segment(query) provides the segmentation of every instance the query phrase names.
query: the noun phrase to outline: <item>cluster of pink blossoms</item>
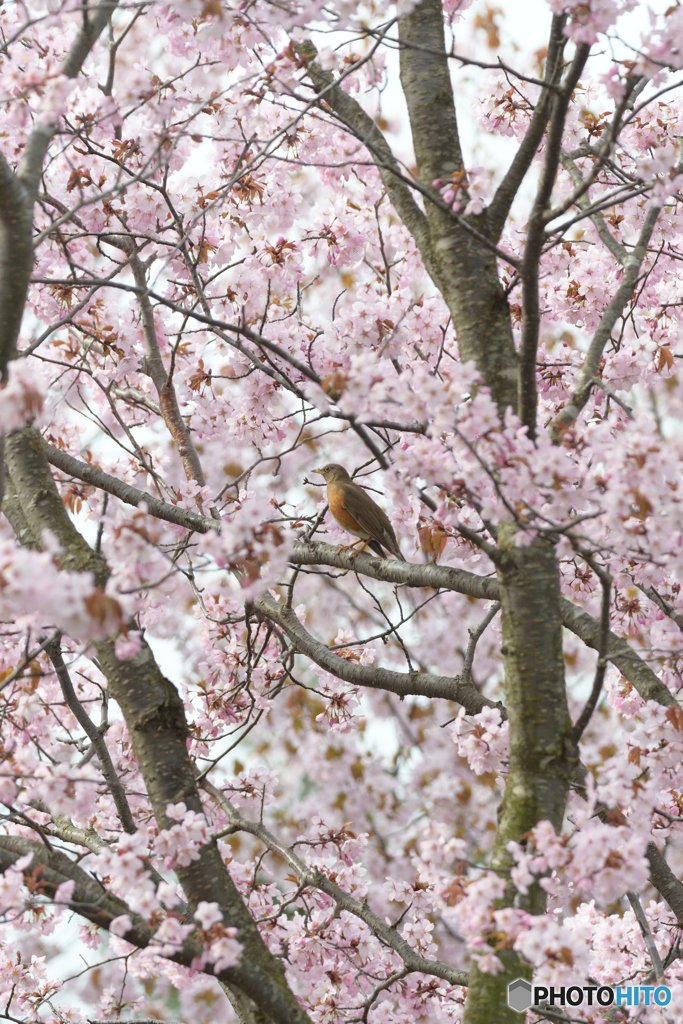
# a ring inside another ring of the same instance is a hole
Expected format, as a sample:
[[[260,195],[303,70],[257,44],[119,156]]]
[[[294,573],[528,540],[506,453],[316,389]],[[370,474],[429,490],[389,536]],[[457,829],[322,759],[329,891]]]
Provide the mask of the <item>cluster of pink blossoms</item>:
[[[66,2],[1,7],[3,153],[17,167],[33,128],[59,118],[35,205],[35,265],[19,348],[0,393],[0,427],[8,434],[31,421],[50,445],[152,497],[220,525],[199,534],[124,503],[57,467],[53,472],[71,520],[111,566],[107,586],[61,566],[59,541],[47,530],[40,551],[19,547],[6,521],[0,528],[0,687],[3,829],[10,839],[67,844],[85,871],[129,907],[104,930],[81,922],[78,941],[91,968],[75,979],[58,955],[73,942],[74,884],[64,881],[50,899],[31,881],[32,853],[0,873],[0,1005],[22,1020],[52,1023],[139,1014],[204,1021],[229,1012],[214,974],[238,964],[242,946],[211,900],[188,913],[179,876],[213,842],[261,934],[315,1023],[357,1020],[377,986],[403,970],[403,959],[362,917],[366,905],[427,961],[499,973],[502,949],[514,948],[533,965],[538,982],[559,985],[590,977],[610,986],[651,971],[642,929],[623,894],[637,890],[673,994],[670,1015],[683,1007],[675,915],[648,881],[647,843],[657,842],[677,878],[683,873],[683,731],[671,709],[642,696],[611,666],[604,697],[581,743],[588,800],[572,792],[561,832],[540,821],[525,844],[512,845],[512,881],[521,895],[538,881],[549,897],[546,915],[497,906],[505,884],[487,868],[507,780],[509,727],[495,707],[472,716],[446,702],[357,687],[298,654],[282,632],[245,609],[267,594],[348,666],[456,676],[484,610],[460,593],[403,588],[335,571],[289,573],[292,547],[305,537],[347,544],[345,531],[331,522],[314,468],[333,460],[355,469],[389,511],[408,561],[430,560],[489,579],[496,567],[471,538],[516,514],[521,545],[548,531],[556,535],[563,597],[597,619],[602,587],[576,547],[599,551],[613,581],[611,624],[674,696],[681,687],[683,575],[680,294],[683,245],[679,158],[683,103],[667,75],[681,64],[683,16],[675,5],[632,42],[631,64],[588,63],[569,108],[553,205],[559,227],[540,259],[539,429],[534,442],[511,411],[503,421],[473,362],[463,364],[448,309],[391,203],[370,153],[322,108],[307,106],[313,94],[296,46],[317,30],[322,70],[345,76],[343,87],[387,134],[408,169],[413,164],[387,97],[396,84],[393,58],[356,37],[368,11],[351,2],[238,5],[188,0],[120,11],[93,49],[76,81],[59,71],[81,24],[81,4]],[[184,702],[190,755],[229,804],[203,792],[203,813],[188,809],[181,793],[165,810],[171,827],[156,824],[128,728],[111,702],[93,643],[116,633],[116,656],[137,665],[146,639]],[[475,102],[471,123],[502,147],[519,145],[541,94],[534,57],[521,47],[530,82],[494,68]],[[654,207],[660,211],[632,299],[602,355],[589,402],[558,445],[551,424],[573,395],[591,339],[621,283],[640,231]],[[368,1024],[462,1020],[466,989],[452,980],[414,971],[377,994]],[[124,833],[100,757],[68,703],[44,652],[11,680],[18,665],[58,631],[78,698],[105,742],[138,831]],[[477,154],[431,185],[451,212],[478,224],[507,163],[503,147],[499,165]],[[640,73],[648,78],[626,115],[610,174],[595,176],[590,199],[603,220],[575,219],[573,170],[588,176],[614,109]],[[571,42],[615,46],[627,1],[553,2],[548,13],[565,13]],[[204,473],[188,474],[149,369],[151,332]],[[499,268],[518,345],[523,311],[516,265],[523,258],[527,207],[501,235]],[[447,1],[443,11],[460,55],[496,64],[481,42],[488,23],[483,4]],[[471,680],[488,698],[502,698],[501,627],[497,616],[478,641]],[[579,717],[596,655],[567,632],[564,649],[570,714]],[[297,877],[285,850],[344,890],[346,906]],[[153,310],[145,325],[124,232],[135,237]],[[146,950],[127,941],[140,919],[154,932]],[[371,436],[390,466],[380,475],[363,438]],[[255,834],[263,825],[282,846],[267,856]],[[394,16],[393,5],[373,4],[373,27]],[[172,959],[190,942],[198,953],[189,968]],[[641,1013],[642,1024],[670,1019],[654,1005]],[[235,808],[253,823],[252,833],[235,829]]]

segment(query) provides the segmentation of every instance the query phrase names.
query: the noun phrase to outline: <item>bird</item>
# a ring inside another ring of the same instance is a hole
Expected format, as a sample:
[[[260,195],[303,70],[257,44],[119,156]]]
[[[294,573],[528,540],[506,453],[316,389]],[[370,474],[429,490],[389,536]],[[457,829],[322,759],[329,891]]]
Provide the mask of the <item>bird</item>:
[[[381,557],[386,558],[385,549],[398,560],[405,561],[400,549],[392,526],[386,514],[369,495],[366,490],[354,482],[345,468],[338,464],[328,464],[312,471],[323,476],[327,485],[327,498],[330,510],[336,521],[350,534],[361,540]]]

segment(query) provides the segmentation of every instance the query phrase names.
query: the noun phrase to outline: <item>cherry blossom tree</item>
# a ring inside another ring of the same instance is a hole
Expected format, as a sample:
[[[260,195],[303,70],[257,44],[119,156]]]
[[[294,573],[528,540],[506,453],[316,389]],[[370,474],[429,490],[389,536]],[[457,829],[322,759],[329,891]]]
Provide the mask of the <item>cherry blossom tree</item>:
[[[519,977],[546,986],[667,985],[669,1005],[534,1007],[527,1020],[674,1022],[683,1008],[683,788],[683,651],[680,321],[683,245],[683,7],[646,11],[631,0],[549,0],[538,26],[546,46],[513,34],[519,18],[481,0],[401,0],[400,4],[253,0],[38,0],[0,6],[0,95],[0,425],[5,440],[0,548],[0,916],[0,1018],[21,1023],[140,1018],[285,1024],[410,1024],[419,1020],[506,1024],[524,1016],[508,1006],[508,984]],[[339,462],[388,510],[406,562],[350,547],[313,470]]]

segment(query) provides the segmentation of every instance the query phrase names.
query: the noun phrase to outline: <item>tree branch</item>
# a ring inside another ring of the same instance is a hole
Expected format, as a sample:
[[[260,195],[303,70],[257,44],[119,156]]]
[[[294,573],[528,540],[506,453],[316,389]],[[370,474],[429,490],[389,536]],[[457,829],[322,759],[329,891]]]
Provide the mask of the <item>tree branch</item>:
[[[652,206],[648,212],[640,232],[638,241],[632,253],[625,262],[622,280],[615,296],[603,314],[577,377],[573,392],[568,403],[555,418],[552,429],[554,437],[558,442],[562,435],[574,422],[587,402],[593,385],[593,378],[598,377],[599,365],[604,349],[611,337],[612,330],[632,295],[640,274],[640,270],[660,211],[660,206]]]
[[[626,894],[642,933],[647,950],[650,956],[656,981],[658,981],[663,977],[664,971],[661,959],[658,951],[648,922],[638,895],[635,891],[628,891]]]
[[[317,50],[313,43],[308,40],[297,45],[297,52],[306,63],[306,73],[318,94],[318,101],[324,101],[376,159],[381,179],[392,204],[415,240],[421,252],[429,252],[429,239],[426,218],[415,201],[410,190],[402,180],[403,176],[398,163],[383,134],[372,119],[357,102],[338,85],[331,73],[322,69],[315,61]]]
[[[0,692],[22,675],[27,666],[55,640],[60,634],[58,630],[48,636],[39,646],[32,651],[26,654],[17,667],[7,676],[0,681]]]
[[[184,468],[186,478],[204,487],[206,482],[201,463],[188,426],[181,414],[171,372],[167,372],[161,356],[145,270],[132,237],[121,236],[110,240],[128,255],[137,290],[146,347],[145,372],[149,374],[157,391],[162,415]]]
[[[309,634],[291,609],[266,595],[254,600],[254,607],[268,620],[277,623],[291,641],[297,651],[305,655],[322,668],[347,683],[393,692],[402,697],[413,695],[447,699],[461,704],[469,714],[476,715],[485,707],[496,707],[503,711],[503,705],[484,697],[474,686],[461,683],[459,679],[417,672],[403,673],[372,666],[364,666],[339,656]]]
[[[545,228],[547,208],[550,201],[558,169],[567,110],[573,92],[590,52],[590,46],[583,44],[578,46],[571,66],[563,83],[561,93],[552,97],[552,112],[546,145],[543,169],[529,220],[523,261],[521,269],[523,318],[519,357],[519,379],[518,414],[521,421],[528,429],[528,436],[534,440],[536,433],[537,400],[536,365],[540,323],[539,282],[540,261],[545,239]]]
[[[124,789],[119,779],[102,734],[89,718],[76,694],[67,668],[63,658],[59,639],[54,639],[46,648],[55,670],[66,703],[90,740],[99,759],[104,777],[115,804],[120,821],[125,831],[133,835],[137,830]]]
[[[145,640],[135,657],[122,661],[117,658],[113,638],[96,643],[99,665],[108,682],[109,690],[121,709],[159,829],[171,828],[174,823],[166,814],[167,805],[183,801],[195,813],[204,813],[187,745],[188,729],[184,706],[175,686],[162,674]],[[192,907],[202,901],[219,903],[226,926],[237,928],[237,938],[244,948],[239,963],[223,972],[221,978],[236,985],[278,1024],[311,1024],[287,983],[282,965],[269,951],[214,843],[203,846],[198,859],[187,866],[177,866],[177,875]],[[71,569],[95,572],[97,579],[105,582],[109,572],[104,560],[90,549],[67,515],[42,450],[42,437],[31,428],[13,434],[8,440],[8,463],[22,511],[33,537],[42,537],[43,528],[51,530],[61,543],[61,563]]]
[[[373,158],[394,207],[415,240],[428,273],[444,297],[454,321],[462,361],[474,359],[486,385],[490,387],[502,415],[507,407],[516,407],[517,392],[516,355],[512,337],[509,309],[497,272],[495,243],[486,235],[483,217],[462,217],[446,207],[432,184],[439,166],[444,177],[463,170],[443,30],[443,17],[439,0],[423,0],[411,13],[400,20],[401,76],[408,105],[420,179],[416,186],[425,198],[426,215],[419,209],[381,132],[358,103],[336,85],[333,77],[311,61],[317,51],[310,42],[297,50],[309,62],[306,73],[340,122],[365,145]],[[423,121],[436,125],[436,135],[430,137]]]
[[[109,570],[103,558],[92,550],[80,533],[75,528],[63,504],[43,452],[43,440],[39,432],[30,427],[14,433],[6,438],[5,453],[7,467],[19,502],[25,525],[24,533],[28,532],[31,546],[40,548],[44,530],[55,536],[61,547],[60,562],[63,568],[80,572],[91,572],[100,587],[104,587],[109,576]],[[25,543],[24,537],[20,536],[20,542]]]
[[[497,614],[501,607],[500,602],[495,602],[486,614],[484,618],[475,629],[469,629],[469,640],[466,651],[461,676],[461,682],[464,684],[471,684],[471,672],[477,643]]]
[[[61,74],[70,79],[75,79],[81,71],[83,64],[101,33],[110,21],[113,13],[118,4],[118,0],[101,0],[92,10],[83,5],[82,25],[61,68]],[[32,132],[24,151],[17,175],[26,188],[31,206],[35,198],[42,173],[42,166],[47,150],[56,128],[54,123],[39,123]]]
[[[142,918],[133,912],[123,900],[111,894],[82,868],[73,862],[66,854],[56,850],[50,850],[42,843],[21,837],[2,835],[0,839],[0,871],[5,871],[13,866],[17,859],[33,852],[33,860],[23,871],[29,879],[40,868],[39,876],[44,896],[54,898],[57,887],[65,881],[74,881],[76,885],[73,896],[68,905],[76,913],[107,931],[113,919],[126,914],[130,917],[133,927],[126,932],[126,941],[145,949],[152,939],[152,933]],[[170,957],[178,962],[191,964],[191,957]],[[193,952],[198,953],[199,949],[195,946]]]
[[[42,843],[16,836],[0,836],[0,873],[12,867],[17,860],[29,853],[34,854],[31,863],[23,869],[26,877],[31,880],[37,875],[40,888],[36,891],[48,898],[54,898],[57,886],[72,879],[76,884],[72,898],[66,905],[75,913],[103,929],[109,930],[112,920],[122,915],[128,915],[133,925],[125,934],[125,940],[141,949],[153,944],[154,934],[142,917],[132,911],[124,900],[110,893],[96,880],[61,851],[50,850]],[[96,853],[107,845],[95,833],[77,828],[67,819],[57,817],[56,835],[70,842],[79,842]],[[188,968],[201,953],[199,945],[188,938],[177,953],[165,957]],[[217,977],[223,981],[228,972],[224,972]],[[174,908],[182,914],[184,904]],[[148,868],[151,874],[161,881],[158,874]],[[212,968],[208,966],[204,969],[210,974]]]
[[[593,205],[588,192],[577,198],[576,202],[580,210],[586,213],[590,218],[595,227],[601,241],[620,264],[624,265],[628,257],[628,251],[618,242],[609,229],[602,212],[596,211],[591,212]],[[563,151],[560,158],[563,167],[569,174],[573,183],[577,189],[584,184],[584,180],[578,167],[573,159]]]
[[[542,139],[550,116],[552,93],[550,88],[546,88],[536,106],[525,134],[513,159],[511,164],[486,211],[486,225],[491,238],[497,241],[499,239],[512,204],[537,151]],[[563,54],[567,41],[563,31],[567,15],[553,15],[547,51],[545,72],[543,81],[546,86],[556,86],[561,79]]]
[[[42,438],[42,448],[49,463],[65,473],[115,496],[125,503],[137,508],[143,503],[147,506],[149,513],[157,518],[199,533],[205,533],[212,529],[220,531],[220,522],[154,497],[147,492],[139,490],[94,466],[83,462],[60,450]]]
[[[204,778],[200,784],[226,813],[231,823],[230,829],[222,831],[221,835],[245,832],[255,836],[270,850],[281,858],[296,874],[302,884],[320,890],[334,900],[339,909],[349,913],[366,923],[372,932],[386,945],[399,954],[408,970],[438,977],[454,985],[466,986],[468,982],[468,972],[457,970],[437,960],[426,959],[418,954],[395,929],[371,910],[366,901],[358,901],[338,886],[318,869],[310,867],[288,847],[280,841],[262,824],[246,820],[224,794]]]
[[[8,362],[15,356],[17,339],[20,329],[33,261],[32,229],[33,217],[33,204],[42,172],[44,158],[55,131],[55,125],[38,123],[33,130],[27,143],[16,175],[3,155],[0,153],[0,373],[2,380],[6,380]],[[93,45],[110,18],[119,0],[103,0],[91,11],[84,10],[82,26],[61,69],[65,76],[72,79],[76,77]]]
[[[672,910],[680,927],[683,928],[683,883],[676,877],[663,856],[658,849],[654,842],[650,842],[647,847],[646,854],[650,867],[650,880],[654,886],[660,893]]]
[[[592,154],[595,158],[587,177],[576,182],[574,192],[562,200],[559,206],[546,212],[545,219],[546,224],[553,222],[574,205],[580,205],[581,201],[597,178],[600,171],[611,154],[614,143],[622,126],[622,116],[627,107],[632,106],[632,97],[642,80],[642,76],[634,76],[629,78],[626,88],[616,107],[608,127],[603,133],[597,146],[592,150]]]
[[[597,665],[592,690],[587,702],[573,728],[572,733],[572,739],[577,745],[596,707],[602,688],[607,665],[607,654],[610,632],[609,628],[610,618],[610,603],[612,579],[604,569],[599,569],[592,557],[589,563],[599,576],[601,582],[603,593],[601,609],[600,634]]]
[[[365,576],[395,584],[422,588],[427,587],[449,590],[483,600],[499,601],[500,597],[499,583],[495,578],[479,576],[463,570],[445,566],[404,563],[365,554],[352,554],[341,552],[334,546],[319,542],[308,544],[296,542],[289,560],[303,566],[320,564],[361,573]],[[654,700],[665,706],[677,706],[677,700],[665,685],[624,639],[610,632],[607,657],[634,687],[644,700]],[[560,609],[563,625],[594,650],[600,650],[600,624],[588,613],[561,596]]]
[[[654,587],[644,587],[636,583],[637,588],[643,593],[678,626],[679,630],[683,631],[683,615],[679,612],[667,601],[658,593]]]
[[[4,382],[7,378],[7,366],[9,361],[14,358],[33,261],[32,234],[32,204],[23,185],[16,177],[4,156],[0,152],[0,374]]]

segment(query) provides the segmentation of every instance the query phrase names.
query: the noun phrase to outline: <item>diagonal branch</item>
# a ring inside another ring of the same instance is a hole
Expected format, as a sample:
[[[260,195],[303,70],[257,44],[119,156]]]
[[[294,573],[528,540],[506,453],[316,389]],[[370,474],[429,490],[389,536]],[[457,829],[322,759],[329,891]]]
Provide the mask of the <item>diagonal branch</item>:
[[[678,626],[679,630],[683,631],[683,614],[677,611],[672,604],[662,597],[654,587],[645,587],[637,583],[636,587],[643,593]]]
[[[630,646],[626,640],[609,631],[606,657],[634,687],[644,701],[653,700],[666,707],[679,705],[676,698],[661,680]],[[590,648],[599,653],[601,646],[601,624],[588,613],[578,608],[565,598],[561,598],[561,611],[564,626],[576,635]]]
[[[525,134],[513,159],[511,164],[486,211],[486,223],[491,239],[499,239],[512,204],[526,174],[529,169],[543,137],[551,111],[552,91],[546,87],[536,106]],[[546,62],[546,67],[543,81],[547,87],[559,84],[562,72],[562,60],[567,39],[563,31],[567,15],[555,15],[552,19]]]
[[[42,172],[44,158],[56,128],[54,123],[38,123],[27,141],[17,175],[0,152],[0,375],[5,381],[8,362],[14,357],[33,263],[32,231],[33,215],[33,204]],[[72,79],[77,76],[89,52],[111,17],[119,0],[102,0],[93,10],[84,9],[82,26],[61,69],[65,76]]]
[[[188,727],[184,706],[176,687],[162,674],[145,639],[135,658],[121,661],[116,655],[113,638],[96,643],[99,665],[108,682],[109,690],[123,714],[158,827],[165,830],[174,823],[166,814],[167,805],[183,801],[190,811],[204,813],[187,745]],[[223,980],[233,983],[277,1024],[311,1024],[287,983],[281,962],[270,953],[214,842],[203,847],[197,860],[176,870],[191,907],[202,901],[219,903],[226,927],[236,927],[238,940],[245,949],[238,964],[222,973]],[[60,560],[67,568],[94,572],[99,581],[105,582],[110,570],[102,558],[92,550],[68,517],[44,455],[41,436],[30,428],[9,436],[7,458],[13,484],[31,536],[36,539],[47,529],[56,534],[61,546]]]
[[[109,847],[109,842],[103,839],[92,827],[84,828],[77,826],[66,816],[53,813],[47,805],[41,799],[31,800],[31,806],[51,816],[52,820],[49,825],[44,826],[44,831],[47,836],[57,838],[67,843],[81,846],[96,854]],[[145,868],[157,886],[165,880],[148,861]],[[182,914],[187,913],[187,905],[180,900],[174,907]]]
[[[50,825],[45,827],[46,834],[67,843],[82,846],[94,854],[98,854],[109,847],[109,843],[105,840],[92,828],[86,829],[76,825],[66,816],[52,813],[49,808],[42,800],[31,800],[31,807],[51,815],[52,821]]]
[[[663,977],[664,971],[661,959],[658,951],[648,922],[641,903],[639,895],[633,891],[628,891],[626,894],[642,933],[646,947],[650,956],[654,972],[655,978],[658,982]]]
[[[43,452],[43,440],[39,432],[30,427],[7,436],[5,447],[5,458],[21,516],[12,515],[12,527],[21,526],[19,541],[26,546],[40,549],[44,530],[54,535],[61,546],[60,563],[63,568],[80,572],[91,572],[99,586],[104,587],[110,573],[104,559],[92,549],[74,526],[62,502]]]
[[[441,978],[454,985],[468,985],[468,972],[454,969],[442,962],[424,958],[390,925],[371,910],[366,901],[356,900],[319,870],[309,866],[287,846],[281,842],[262,824],[246,820],[220,790],[204,779],[201,785],[227,815],[232,825],[220,835],[231,834],[242,831],[255,836],[272,852],[276,854],[293,869],[302,884],[320,890],[334,900],[340,910],[345,911],[362,920],[383,943],[401,956],[407,969],[412,972],[418,972]]]
[[[352,133],[372,154],[376,161],[381,178],[390,200],[413,237],[421,252],[430,250],[426,218],[415,201],[410,190],[403,180],[404,176],[387,140],[373,120],[354,99],[337,84],[333,75],[314,61],[318,51],[309,40],[297,45],[297,52],[306,63],[306,73],[318,94],[318,101],[324,101]]]
[[[59,639],[53,639],[46,649],[55,670],[65,701],[91,742],[99,759],[104,777],[115,804],[119,818],[126,832],[133,835],[137,830],[124,788],[119,779],[103,736],[99,729],[93,723],[85,711],[75,692],[67,667],[64,661]]]
[[[399,20],[401,76],[410,117],[419,175],[415,186],[425,198],[426,214],[417,206],[408,183],[381,132],[356,100],[343,91],[331,75],[314,62],[315,48],[309,41],[298,48],[299,55],[308,60],[307,75],[339,122],[368,148],[392,203],[415,242],[428,273],[443,296],[453,317],[462,361],[474,359],[485,383],[489,387],[502,415],[506,408],[516,406],[517,388],[516,356],[511,329],[509,308],[497,274],[496,255],[509,259],[489,238],[481,216],[464,217],[448,208],[433,185],[433,180],[462,171],[462,160],[445,47],[441,4],[436,0],[422,0],[412,12]],[[435,134],[430,136],[425,122],[435,127]]]
[[[149,513],[155,517],[196,532],[205,533],[211,529],[220,530],[220,523],[215,520],[156,498],[146,492],[133,487],[115,477],[92,465],[83,462],[53,446],[43,439],[42,446],[48,462],[63,472],[115,496],[125,503],[137,508],[143,503],[147,506]]]
[[[473,685],[461,683],[459,679],[418,672],[403,673],[373,666],[364,666],[341,657],[324,644],[313,637],[304,627],[292,609],[276,601],[271,596],[262,596],[254,601],[255,608],[268,620],[277,623],[292,643],[296,651],[307,656],[316,664],[336,677],[350,684],[389,691],[402,696],[419,695],[431,698],[443,698],[459,703],[472,715],[478,714],[484,707],[495,707],[503,711],[503,705],[484,697]]]
[[[598,376],[600,360],[616,323],[631,298],[639,277],[643,261],[660,212],[661,206],[652,206],[647,213],[636,245],[632,253],[625,262],[622,280],[615,296],[603,314],[577,377],[573,392],[568,403],[555,418],[552,429],[554,437],[558,442],[563,433],[573,424],[588,401],[593,384],[593,379]]]
[[[32,853],[34,858],[23,870],[27,880],[34,887],[37,879],[38,887],[32,891],[48,898],[54,898],[58,886],[67,881],[75,881],[75,889],[67,905],[73,912],[107,931],[115,918],[126,915],[130,918],[132,927],[125,932],[125,940],[141,949],[154,945],[154,933],[142,917],[134,912],[123,899],[110,893],[93,877],[61,851],[50,850],[43,844],[19,836],[0,836],[0,873],[12,868],[18,859]],[[201,957],[201,946],[189,937],[175,954],[163,954],[165,958],[189,968]],[[100,847],[89,834],[85,843],[94,853],[106,845],[100,840]],[[72,829],[76,834],[86,831],[60,824],[59,831],[70,837]],[[223,984],[230,981],[231,970],[215,975]],[[204,967],[205,973],[213,973],[210,964]],[[183,912],[182,905],[178,904],[175,911]]]
[[[578,205],[596,181],[601,170],[612,153],[614,144],[623,125],[622,118],[627,108],[633,109],[633,98],[642,86],[644,79],[640,76],[630,76],[621,98],[617,104],[609,124],[603,133],[597,146],[591,149],[595,159],[585,179],[579,175],[580,179],[575,185],[574,192],[563,199],[558,207],[548,210],[545,215],[546,224],[555,221],[573,206]]]
[[[142,917],[132,911],[124,900],[111,894],[82,868],[73,862],[66,854],[56,850],[49,850],[41,843],[21,837],[2,835],[0,839],[0,871],[4,872],[20,858],[33,852],[33,860],[23,871],[29,878],[39,869],[38,876],[43,894],[52,899],[59,885],[67,881],[74,881],[76,886],[69,906],[78,914],[100,927],[108,930],[113,919],[126,914],[130,917],[133,926],[126,933],[126,940],[141,948],[148,947],[152,938],[152,933]],[[191,958],[179,960],[173,956],[178,962],[191,962]]]
[[[624,265],[628,257],[628,252],[611,233],[601,211],[595,211],[591,212],[593,205],[588,193],[585,193],[577,198],[576,202],[580,210],[589,216],[596,230],[601,241],[620,264]],[[584,182],[581,172],[573,159],[563,151],[561,155],[561,164],[569,174],[576,189],[580,188]]]
[[[646,854],[650,867],[650,880],[655,888],[659,891],[663,898],[671,908],[677,920],[679,927],[683,928],[683,884],[672,871],[664,857],[660,852],[654,842],[650,842],[647,847]]]
[[[146,347],[145,372],[149,374],[157,391],[162,415],[184,468],[186,478],[204,487],[206,482],[201,463],[188,426],[181,414],[171,372],[167,372],[160,352],[153,310],[147,284],[146,273],[133,239],[125,236],[117,237],[111,236],[110,241],[128,255],[136,286]]]
[[[563,82],[561,94],[552,96],[552,111],[546,144],[543,168],[529,220],[521,270],[523,317],[519,359],[518,415],[523,425],[527,426],[529,437],[534,440],[536,434],[537,400],[536,366],[540,324],[539,283],[540,263],[545,237],[546,216],[558,170],[567,111],[572,95],[589,55],[590,46],[583,44],[578,46],[570,68]]]

